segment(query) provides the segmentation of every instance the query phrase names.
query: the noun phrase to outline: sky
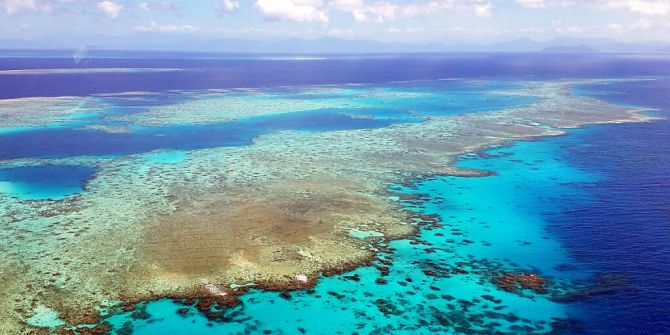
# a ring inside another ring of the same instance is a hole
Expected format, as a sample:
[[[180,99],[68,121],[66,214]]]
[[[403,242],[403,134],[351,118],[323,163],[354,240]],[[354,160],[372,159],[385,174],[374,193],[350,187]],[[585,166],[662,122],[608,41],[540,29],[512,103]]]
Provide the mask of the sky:
[[[308,38],[333,37],[338,38],[410,43],[478,42],[506,41],[525,36],[540,41],[560,37],[607,37],[625,41],[655,40],[670,42],[670,0],[384,0],[152,0],[142,1],[108,0],[0,0],[0,39],[35,39],[45,36],[74,36],[80,34],[98,36],[124,36],[150,32],[156,33],[245,39]]]

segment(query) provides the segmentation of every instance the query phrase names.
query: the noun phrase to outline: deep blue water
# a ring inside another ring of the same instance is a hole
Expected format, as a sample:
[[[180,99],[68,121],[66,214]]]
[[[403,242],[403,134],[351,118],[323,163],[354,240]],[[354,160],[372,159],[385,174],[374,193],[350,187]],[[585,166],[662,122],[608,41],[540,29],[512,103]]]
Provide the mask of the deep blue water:
[[[584,140],[591,145],[566,148],[568,161],[573,164],[598,171],[604,176],[603,180],[587,188],[597,201],[591,206],[568,207],[562,218],[556,218],[555,222],[571,222],[570,232],[556,229],[567,247],[577,259],[601,271],[624,273],[632,277],[634,283],[631,291],[610,296],[604,296],[584,303],[582,307],[585,314],[584,328],[600,334],[666,334],[670,332],[670,318],[667,313],[670,308],[670,214],[670,178],[667,173],[670,166],[670,121],[641,125],[620,125],[613,129],[599,129],[584,136]]]
[[[97,74],[93,76],[85,74],[59,74],[34,76],[13,76],[8,80],[0,79],[0,98],[12,98],[38,95],[43,96],[61,96],[119,92],[248,87],[272,87],[282,85],[303,85],[357,83],[380,83],[402,80],[491,77],[518,78],[536,77],[541,78],[653,76],[670,74],[670,58],[666,55],[561,55],[537,53],[519,54],[474,54],[390,55],[346,56],[306,60],[287,59],[275,60],[243,55],[231,59],[223,55],[198,59],[189,58],[198,55],[142,53],[101,53],[99,58],[92,58],[77,64],[67,52],[55,52],[56,58],[48,58],[48,53],[39,57],[8,57],[0,59],[0,69],[94,68],[99,67],[128,68],[180,68],[184,72]]]
[[[601,296],[582,302],[577,306],[582,313],[583,328],[594,334],[670,334],[670,263],[670,141],[670,120],[647,123],[589,127],[589,131],[580,132],[574,139],[567,137],[561,139],[565,159],[572,165],[598,173],[602,178],[594,184],[582,185],[595,200],[586,206],[566,201],[563,213],[552,217],[553,224],[551,231],[559,236],[566,247],[577,260],[598,271],[624,273],[633,279],[632,289],[618,294]],[[646,106],[661,109],[660,116],[668,117],[670,109],[670,79],[657,81],[607,84],[602,87],[592,87],[599,97],[615,102]]]

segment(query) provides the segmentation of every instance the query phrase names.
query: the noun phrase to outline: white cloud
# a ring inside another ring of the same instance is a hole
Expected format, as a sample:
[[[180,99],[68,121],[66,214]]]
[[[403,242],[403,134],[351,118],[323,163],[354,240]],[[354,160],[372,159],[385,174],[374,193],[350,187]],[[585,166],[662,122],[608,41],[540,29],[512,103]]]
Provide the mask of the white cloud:
[[[146,2],[142,2],[137,5],[138,8],[144,11],[165,11],[176,10],[178,9],[174,4],[169,1],[158,1],[156,2],[152,2],[150,3]]]
[[[362,0],[335,0],[330,2],[329,7],[334,10],[350,13],[356,22],[363,22],[368,21],[371,19],[377,22],[392,21],[397,17],[398,13],[401,9],[401,6],[384,1],[380,1],[373,4],[367,4]]]
[[[670,13],[670,1],[666,0],[598,0],[600,8],[619,10],[624,10],[643,15],[666,15]]]
[[[0,9],[8,15],[14,15],[26,12],[51,12],[52,8],[51,4],[39,2],[35,0],[0,0]]]
[[[470,4],[473,1],[453,0],[443,0],[441,1],[430,1],[423,3],[415,3],[404,6],[400,12],[405,16],[410,17],[420,15],[427,16],[440,14],[446,11],[454,11],[466,15],[470,15],[471,11]]]
[[[134,30],[144,32],[152,32],[173,33],[189,33],[194,32],[199,30],[200,28],[189,25],[160,24],[158,24],[155,22],[151,22],[147,25],[139,26],[135,27]]]
[[[400,15],[402,10],[404,12],[407,8],[402,8],[396,5],[387,3],[381,3],[369,7],[367,10],[368,15],[372,16],[376,22],[380,22],[393,21]]]
[[[111,18],[115,18],[119,16],[123,11],[124,10],[124,6],[120,4],[115,3],[111,1],[102,1],[97,3],[97,5],[98,9],[102,11],[105,15]]]
[[[223,0],[220,5],[221,9],[228,12],[232,12],[238,10],[240,7],[240,3],[236,0]]]
[[[546,8],[546,4],[544,0],[516,0],[516,3],[523,7],[527,8],[536,9],[542,9]]]
[[[368,17],[365,11],[358,10],[351,12],[352,16],[353,16],[355,21],[358,22],[364,22],[368,20]]]
[[[268,19],[301,22],[320,22],[327,23],[329,18],[326,6],[322,0],[256,0],[256,8]]]
[[[392,21],[396,19],[399,14],[399,10],[403,9],[396,5],[386,2],[381,3],[377,3],[371,6],[369,6],[367,10],[375,19],[378,22]]]
[[[386,1],[376,1],[372,3],[367,3],[363,0],[332,0],[329,4],[329,8],[333,10],[345,12],[351,14],[355,21],[359,22],[374,21],[380,23],[396,20],[401,17],[413,17],[419,15],[427,15],[436,14],[447,9],[452,9],[460,5],[461,9],[468,8],[459,0],[432,0],[421,3],[419,2],[407,4],[399,4],[398,2]]]
[[[562,8],[572,7],[578,4],[576,0],[515,0],[516,3],[521,6],[526,8],[533,9]]]
[[[486,3],[482,3],[473,5],[473,8],[475,16],[484,18],[488,18],[492,16],[492,11],[493,5],[490,1]]]

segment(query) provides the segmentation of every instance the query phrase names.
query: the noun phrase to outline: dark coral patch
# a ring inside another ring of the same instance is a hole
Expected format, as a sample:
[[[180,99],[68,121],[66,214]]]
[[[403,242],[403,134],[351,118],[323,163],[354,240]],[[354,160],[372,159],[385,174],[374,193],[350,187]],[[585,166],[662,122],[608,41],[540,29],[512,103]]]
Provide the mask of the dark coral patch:
[[[521,289],[529,289],[542,294],[547,292],[545,279],[538,275],[530,273],[516,273],[504,272],[502,275],[492,280],[493,283],[502,289],[508,292],[516,292]]]

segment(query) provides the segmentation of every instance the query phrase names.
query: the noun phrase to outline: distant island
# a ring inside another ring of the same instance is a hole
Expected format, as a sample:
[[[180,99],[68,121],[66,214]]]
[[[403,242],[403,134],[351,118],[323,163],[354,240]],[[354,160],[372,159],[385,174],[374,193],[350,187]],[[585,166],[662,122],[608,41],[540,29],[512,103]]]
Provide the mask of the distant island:
[[[587,46],[582,44],[581,45],[571,46],[558,46],[550,47],[542,49],[542,52],[553,53],[598,53],[602,51]]]
[[[308,53],[329,54],[401,53],[446,53],[469,52],[540,52],[563,53],[590,53],[597,52],[620,53],[659,53],[670,52],[670,44],[657,41],[622,42],[609,38],[569,38],[565,37],[539,41],[524,37],[508,41],[496,42],[463,43],[455,42],[412,43],[406,42],[385,42],[357,39],[347,39],[327,37],[310,39],[306,38],[258,39],[230,38],[219,38],[203,36],[176,36],[172,34],[150,32],[121,36],[110,36],[103,38],[93,36],[72,34],[65,39],[50,36],[34,39],[0,39],[0,50],[52,50],[61,49],[120,50],[142,50],[217,52],[236,53],[265,53],[304,54]]]

